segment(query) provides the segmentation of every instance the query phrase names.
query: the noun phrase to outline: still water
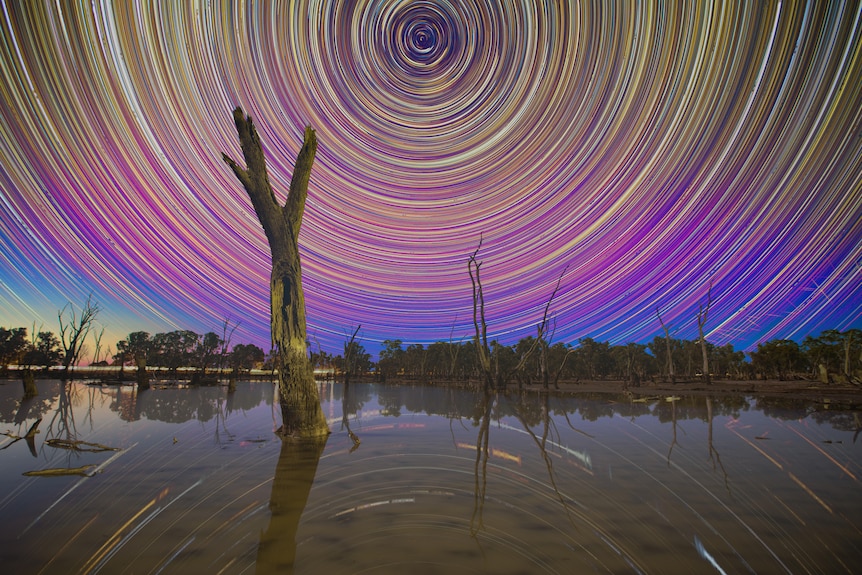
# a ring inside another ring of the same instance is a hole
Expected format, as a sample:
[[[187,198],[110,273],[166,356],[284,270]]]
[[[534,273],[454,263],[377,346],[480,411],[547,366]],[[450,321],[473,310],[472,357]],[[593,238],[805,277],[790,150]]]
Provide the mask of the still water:
[[[225,388],[153,389],[138,394],[133,388],[39,382],[39,397],[22,404],[20,382],[0,382],[0,429],[21,438],[40,417],[39,433],[29,440],[0,435],[0,564],[4,573],[291,573],[502,573],[859,573],[862,567],[862,413],[841,406],[750,398],[656,397],[643,402],[612,394],[565,397],[479,395],[461,390],[352,384],[323,386],[324,406],[333,432],[324,446],[304,448],[282,442],[272,434],[279,423],[271,383],[244,383],[230,396]],[[26,476],[28,471],[77,468],[84,475]]]

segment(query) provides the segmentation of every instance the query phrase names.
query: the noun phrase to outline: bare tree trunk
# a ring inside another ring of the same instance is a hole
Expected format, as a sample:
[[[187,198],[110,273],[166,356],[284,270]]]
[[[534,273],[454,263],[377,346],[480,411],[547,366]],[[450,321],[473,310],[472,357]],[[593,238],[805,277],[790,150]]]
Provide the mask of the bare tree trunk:
[[[349,341],[344,344],[344,375],[343,373],[344,378],[343,382],[346,390],[349,385],[350,377],[354,368],[355,360],[354,353],[355,355],[355,348],[354,343],[358,333],[361,328],[361,324],[359,324],[353,333]]]
[[[560,286],[563,276],[567,270],[567,266],[560,275],[553,291],[545,307],[542,320],[537,327],[537,339],[536,344],[540,350],[539,363],[542,380],[543,389],[547,391],[549,389],[550,377],[547,358],[548,352],[555,330],[555,321],[553,327],[548,317],[549,310],[552,302]],[[556,379],[553,387],[558,388]]]
[[[666,349],[667,357],[667,367],[670,383],[675,384],[674,364],[672,354],[672,349],[669,328],[664,323],[657,307],[657,316],[665,334]]]
[[[149,377],[146,365],[146,354],[140,352],[135,355],[136,375],[136,382],[138,391],[149,389]]]
[[[315,437],[328,434],[329,430],[322,410],[310,360],[307,351],[306,312],[301,280],[301,270],[298,239],[307,193],[307,188],[317,146],[316,134],[309,126],[305,129],[303,146],[297,157],[286,203],[283,207],[277,203],[268,179],[266,164],[259,138],[251,119],[238,106],[233,114],[247,168],[243,169],[224,153],[222,158],[231,168],[248,193],[269,242],[272,258],[271,293],[271,332],[273,345],[278,351],[279,391],[283,423],[279,433],[292,437]]]
[[[481,376],[483,380],[483,388],[486,392],[494,387],[494,375],[492,371],[491,355],[487,339],[487,324],[485,318],[484,298],[480,276],[481,262],[476,261],[476,256],[481,247],[482,241],[480,238],[479,244],[468,260],[468,270],[471,281],[473,293],[473,320],[475,332],[474,341]]]
[[[479,262],[476,258],[482,244],[482,237],[479,244],[474,252],[468,257],[468,271],[472,285],[474,340],[480,372],[484,385],[485,392],[491,389],[505,390],[508,382],[512,375],[521,372],[540,344],[545,345],[541,359],[543,363],[542,373],[544,389],[547,390],[550,378],[546,365],[546,350],[548,343],[543,340],[549,329],[548,312],[566,270],[562,272],[555,288],[546,305],[541,323],[537,327],[537,337],[530,349],[524,353],[514,369],[508,370],[504,373],[499,366],[499,353],[492,350],[488,345],[484,295],[480,275],[480,268],[483,262]]]
[[[702,365],[703,380],[706,384],[710,384],[711,380],[709,372],[707,343],[704,336],[704,328],[711,303],[711,283],[708,292],[707,303],[705,309],[702,304],[697,315],[697,320],[699,332],[699,336],[702,353],[703,367]]]
[[[38,395],[38,390],[35,381],[35,377],[33,371],[28,367],[24,369],[22,376],[22,380],[24,391],[24,398],[30,398]]]

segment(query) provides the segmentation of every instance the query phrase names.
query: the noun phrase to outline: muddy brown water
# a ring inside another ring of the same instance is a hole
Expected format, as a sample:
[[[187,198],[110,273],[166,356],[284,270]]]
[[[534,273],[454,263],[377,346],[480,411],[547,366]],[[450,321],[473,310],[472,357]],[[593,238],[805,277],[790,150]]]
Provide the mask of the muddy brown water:
[[[0,451],[0,566],[8,573],[855,573],[862,561],[862,414],[849,407],[781,398],[684,396],[639,398],[605,394],[554,396],[485,395],[438,387],[361,385],[322,385],[321,394],[333,433],[323,446],[299,446],[282,442],[272,433],[279,423],[270,382],[241,382],[233,395],[224,387],[152,389],[139,394],[131,387],[103,387],[47,380],[38,382],[40,396],[22,403],[20,382],[0,383]],[[84,475],[24,476],[25,471],[80,469]],[[29,441],[23,437],[40,416],[39,431]],[[362,441],[357,447],[349,437],[348,428]]]

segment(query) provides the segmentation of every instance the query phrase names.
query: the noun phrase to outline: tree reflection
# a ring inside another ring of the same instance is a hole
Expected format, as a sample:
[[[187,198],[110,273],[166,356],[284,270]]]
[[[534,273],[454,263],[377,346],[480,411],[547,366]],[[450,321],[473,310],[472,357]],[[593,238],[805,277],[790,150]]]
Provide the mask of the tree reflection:
[[[716,470],[716,463],[723,473],[726,490],[727,489],[730,493],[729,479],[728,475],[721,461],[718,451],[715,449],[713,439],[713,399],[707,396],[706,401],[707,414],[708,436],[708,450],[709,458],[712,463],[713,470]]]
[[[318,440],[314,439],[299,441],[282,440],[281,450],[275,473],[269,507],[271,514],[269,525],[262,534],[257,553],[256,572],[260,574],[281,573],[293,573],[296,556],[296,538],[299,522],[306,505],[314,480],[319,460],[324,450],[328,437],[324,436]]]
[[[10,432],[4,433],[13,440],[12,441],[3,446],[0,450],[4,450],[22,439],[24,439],[33,457],[38,457],[35,446],[35,434],[38,433],[38,427],[42,420],[40,417],[32,424],[24,436],[18,436]]]
[[[573,526],[575,526],[570,503],[559,489],[549,447],[560,445],[560,435],[551,413],[549,393],[541,393],[534,398],[527,395],[518,396],[517,401],[512,401],[507,397],[487,390],[476,396],[473,414],[473,422],[479,429],[476,444],[476,456],[474,464],[474,505],[470,526],[470,534],[475,538],[479,531],[484,530],[483,515],[487,486],[487,469],[490,452],[490,425],[492,420],[500,421],[503,416],[514,416],[521,424],[538,449],[547,471],[550,484]],[[573,426],[564,407],[561,410],[569,427],[576,432],[592,438],[593,436]],[[541,433],[537,434],[533,429],[541,426]]]
[[[19,427],[18,432],[23,432],[23,428],[29,421],[42,418],[51,411],[57,396],[57,384],[47,389],[43,385],[38,396],[32,397],[22,397],[17,391],[17,386],[7,385],[0,386],[0,421],[12,423]]]
[[[300,520],[306,506],[315,477],[319,461],[327,443],[328,436],[299,440],[282,439],[281,449],[275,473],[270,501],[270,521],[266,530],[262,533],[257,552],[256,573],[262,574],[279,573],[293,574],[296,557],[296,538]],[[350,428],[350,416],[355,415],[372,397],[372,387],[360,386],[359,390],[346,383],[341,387],[342,423],[353,443],[351,453],[359,447],[360,441]],[[389,405],[394,407],[394,415],[399,412],[399,403],[395,398],[398,394],[398,389],[390,389]]]
[[[669,449],[667,457],[667,465],[670,466],[671,460],[671,455],[674,448],[678,443],[677,440],[677,419],[676,415],[677,399],[679,398],[668,398],[668,400],[671,405],[672,435],[672,440]]]
[[[356,399],[348,383],[346,380],[343,386],[342,405],[342,428],[346,429],[349,437],[353,442],[353,446],[350,450],[351,453],[358,448],[361,442],[358,436],[350,429],[350,415],[355,414],[362,406],[364,402]]]
[[[246,411],[254,408],[263,403],[271,404],[271,386],[267,384],[251,384],[231,393],[222,387],[202,387],[138,390],[133,387],[118,387],[109,409],[117,412],[123,421],[135,421],[143,418],[170,423],[183,423],[194,419],[203,423],[216,419],[217,427],[222,427],[215,433],[225,432],[224,423],[227,415],[236,410]]]
[[[552,428],[556,439],[556,444],[560,443],[560,437],[550,413],[549,404],[550,395],[542,392],[534,404],[527,401],[526,396],[522,396],[515,409],[515,415],[538,448],[547,470],[550,483],[556,496],[562,505],[570,522],[577,529],[571,514],[571,509],[564,496],[558,488],[552,460],[548,451],[548,441]],[[531,422],[526,414],[530,413],[537,414],[542,426],[542,433],[540,438],[531,428],[538,422]],[[591,437],[590,435],[571,426],[571,422],[566,418],[572,429]]]
[[[79,388],[70,382],[61,382],[59,386],[59,393],[57,401],[57,406],[52,417],[47,425],[46,434],[46,438],[56,438],[74,440],[77,438],[77,432],[72,400],[73,395],[77,395],[77,391]]]
[[[484,528],[483,519],[483,514],[487,481],[487,466],[489,455],[489,431],[494,397],[489,389],[485,389],[479,397],[474,414],[474,421],[480,426],[476,444],[476,456],[474,468],[474,507],[470,525],[470,534],[475,538],[478,532]]]

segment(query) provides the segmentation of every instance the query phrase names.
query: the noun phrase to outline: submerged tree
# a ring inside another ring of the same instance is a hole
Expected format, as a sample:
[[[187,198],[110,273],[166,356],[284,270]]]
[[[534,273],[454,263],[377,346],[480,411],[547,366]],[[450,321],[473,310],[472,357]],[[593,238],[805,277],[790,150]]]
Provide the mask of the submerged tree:
[[[268,240],[272,258],[271,286],[271,335],[274,348],[278,350],[279,391],[283,423],[280,431],[284,436],[299,437],[316,437],[328,435],[329,431],[320,403],[319,396],[307,350],[306,310],[301,280],[301,270],[298,240],[310,175],[317,147],[316,135],[312,128],[306,126],[303,145],[297,157],[285,206],[279,205],[271,188],[261,143],[251,118],[245,116],[242,109],[237,106],[233,115],[246,165],[245,170],[225,154],[221,155],[248,194]]]

